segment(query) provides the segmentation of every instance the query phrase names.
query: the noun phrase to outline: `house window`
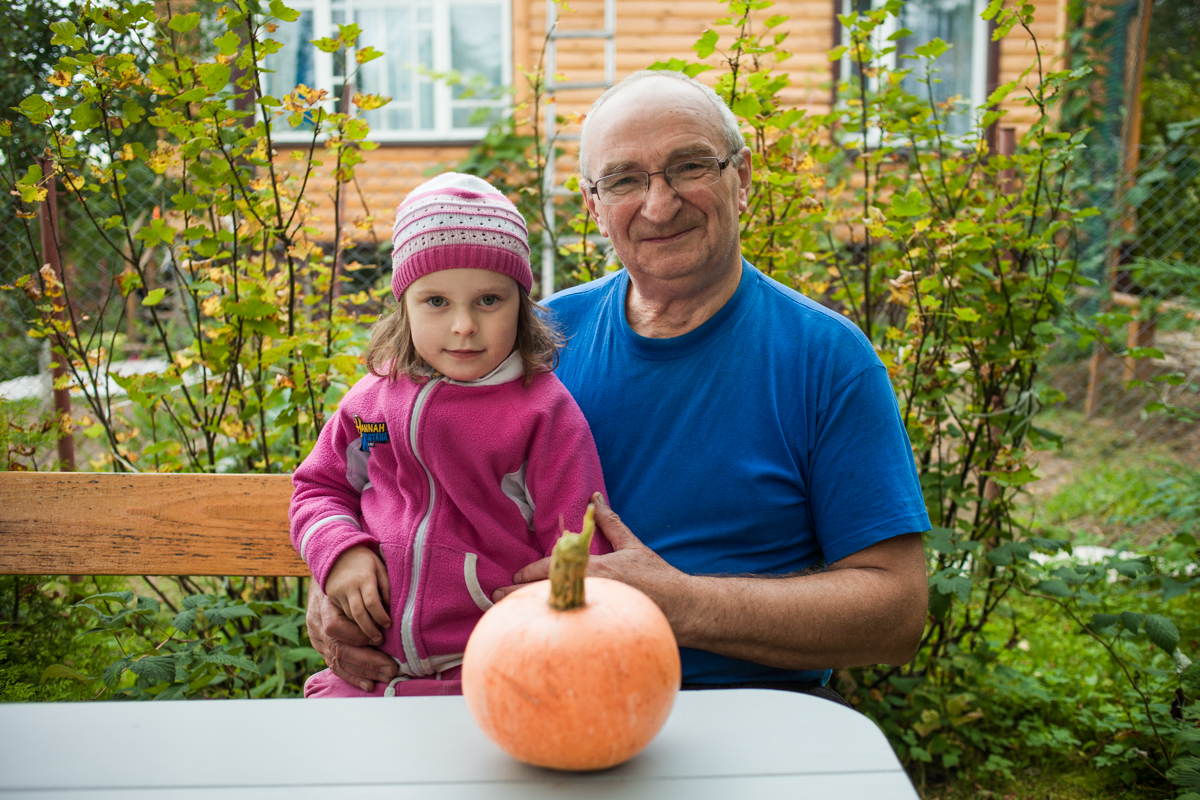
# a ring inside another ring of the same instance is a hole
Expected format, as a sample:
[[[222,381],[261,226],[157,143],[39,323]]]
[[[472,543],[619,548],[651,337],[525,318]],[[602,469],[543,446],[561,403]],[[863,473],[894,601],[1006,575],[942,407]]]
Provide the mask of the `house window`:
[[[896,51],[883,59],[884,65],[893,69],[913,69],[903,82],[905,90],[928,102],[930,87],[922,82],[924,68],[921,61],[900,56],[911,56],[916,48],[936,38],[940,38],[953,46],[932,64],[936,72],[932,86],[933,101],[940,104],[956,97],[960,100],[946,120],[946,131],[952,135],[963,135],[974,129],[978,119],[977,109],[986,102],[990,36],[989,23],[980,16],[986,8],[988,0],[907,0],[898,19],[890,18],[876,30],[876,48],[882,48],[889,44],[888,37],[903,27],[913,32],[896,42]],[[863,14],[883,4],[884,0],[840,0],[844,14],[856,10]],[[857,80],[858,70],[848,54],[843,60],[842,73],[850,78],[852,84]],[[849,36],[844,31],[843,42],[849,43]]]
[[[277,98],[290,92],[298,83],[327,90],[333,98],[330,109],[339,108],[346,79],[341,59],[316,49],[310,40],[336,35],[338,24],[356,23],[361,29],[358,47],[372,46],[386,55],[362,66],[352,82],[355,91],[392,97],[390,104],[365,114],[372,130],[371,138],[378,141],[409,141],[478,140],[507,107],[506,88],[511,85],[511,18],[508,0],[292,0],[289,5],[302,13],[298,21],[282,24],[272,36],[283,44],[282,50],[268,58],[264,90]],[[308,138],[306,132],[281,126],[279,138],[284,141]],[[350,53],[350,72],[356,65]]]

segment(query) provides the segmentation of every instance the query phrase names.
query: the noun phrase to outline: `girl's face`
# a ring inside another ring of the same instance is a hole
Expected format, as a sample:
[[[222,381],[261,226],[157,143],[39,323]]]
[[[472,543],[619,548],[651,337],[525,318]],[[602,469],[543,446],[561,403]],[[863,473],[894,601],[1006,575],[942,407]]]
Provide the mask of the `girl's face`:
[[[409,285],[404,295],[414,345],[421,358],[434,369],[452,379],[462,381],[478,380],[488,374],[509,356],[516,342],[520,286],[511,278],[489,269],[444,269],[422,276]]]

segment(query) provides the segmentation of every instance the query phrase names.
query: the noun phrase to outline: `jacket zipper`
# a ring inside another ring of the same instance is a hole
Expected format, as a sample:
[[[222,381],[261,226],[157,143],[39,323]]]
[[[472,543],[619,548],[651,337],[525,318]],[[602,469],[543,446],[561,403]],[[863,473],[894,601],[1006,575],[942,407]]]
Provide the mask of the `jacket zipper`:
[[[423,551],[435,500],[435,486],[433,476],[420,455],[417,442],[419,418],[428,397],[434,387],[443,379],[437,378],[429,381],[419,392],[414,404],[410,424],[410,445],[414,456],[425,472],[429,487],[429,499],[427,508],[417,530],[412,547],[412,566],[409,590],[402,615],[401,630],[402,645],[409,669],[418,676],[429,674],[425,669],[417,651],[414,631],[416,598],[420,579]]]

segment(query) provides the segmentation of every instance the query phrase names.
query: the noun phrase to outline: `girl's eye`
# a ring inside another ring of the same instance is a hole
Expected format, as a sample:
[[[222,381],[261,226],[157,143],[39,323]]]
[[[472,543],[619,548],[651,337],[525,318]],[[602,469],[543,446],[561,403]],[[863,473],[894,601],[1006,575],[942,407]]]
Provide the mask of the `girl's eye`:
[[[490,306],[494,305],[501,299],[495,295],[486,295],[480,298],[480,304],[486,306]]]
[[[439,308],[444,307],[447,303],[446,299],[439,296],[435,296],[430,298],[426,301],[432,306],[430,307]]]

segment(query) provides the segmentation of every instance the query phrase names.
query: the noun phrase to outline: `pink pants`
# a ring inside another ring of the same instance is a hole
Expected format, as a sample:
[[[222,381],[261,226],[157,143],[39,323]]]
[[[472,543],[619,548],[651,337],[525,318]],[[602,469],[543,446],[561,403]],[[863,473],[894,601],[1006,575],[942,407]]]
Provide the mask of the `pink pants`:
[[[389,685],[387,681],[376,681],[374,691],[367,692],[335,675],[331,670],[327,669],[309,676],[304,685],[304,698],[341,698],[384,697]],[[393,687],[395,696],[462,695],[461,667],[456,667],[442,673],[440,678],[416,678],[395,682]]]

